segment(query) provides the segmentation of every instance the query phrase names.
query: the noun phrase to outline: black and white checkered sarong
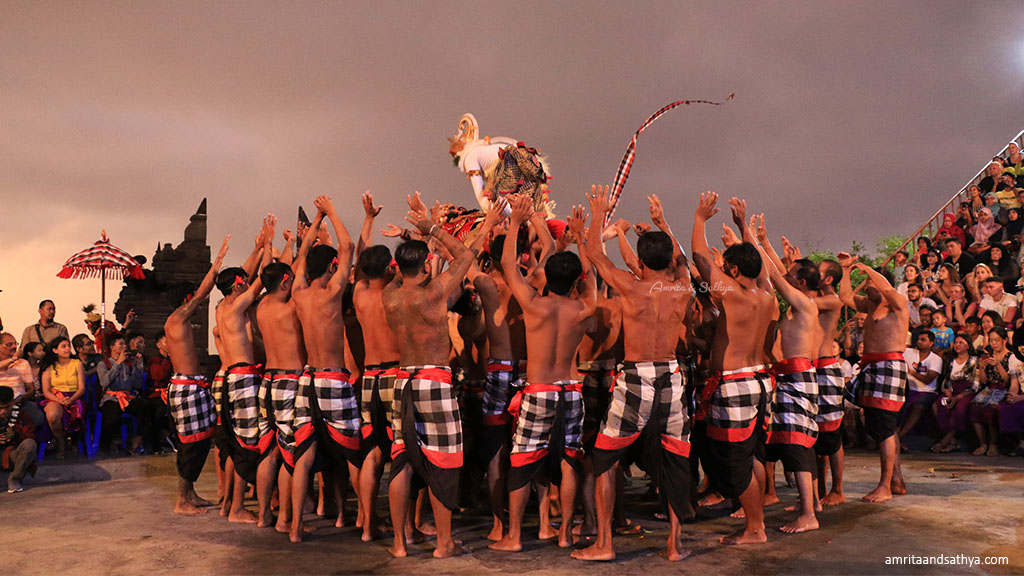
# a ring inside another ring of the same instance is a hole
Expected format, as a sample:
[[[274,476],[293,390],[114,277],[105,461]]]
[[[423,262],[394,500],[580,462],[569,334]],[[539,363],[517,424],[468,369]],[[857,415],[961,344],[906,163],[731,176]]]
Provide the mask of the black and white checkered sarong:
[[[175,373],[172,377],[168,387],[168,407],[175,424],[175,428],[181,442],[186,443],[194,443],[211,437],[216,420],[216,414],[214,400],[205,377],[201,376],[193,376]]]

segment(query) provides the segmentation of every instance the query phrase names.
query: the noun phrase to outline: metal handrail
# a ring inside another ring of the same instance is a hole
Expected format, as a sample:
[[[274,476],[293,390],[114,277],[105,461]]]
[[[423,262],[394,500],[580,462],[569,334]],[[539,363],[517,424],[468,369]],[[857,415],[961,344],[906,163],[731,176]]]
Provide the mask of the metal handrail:
[[[990,159],[959,191],[926,221],[882,262],[881,267],[887,267],[898,252],[902,251],[907,245],[915,241],[927,228],[931,237],[942,217],[950,207],[959,200],[965,198],[969,188],[979,182],[991,161]],[[1024,150],[1024,130],[1022,130],[995,155],[1003,156],[1011,143],[1016,143],[1020,149]],[[854,290],[854,293],[858,292],[867,281],[863,279]]]

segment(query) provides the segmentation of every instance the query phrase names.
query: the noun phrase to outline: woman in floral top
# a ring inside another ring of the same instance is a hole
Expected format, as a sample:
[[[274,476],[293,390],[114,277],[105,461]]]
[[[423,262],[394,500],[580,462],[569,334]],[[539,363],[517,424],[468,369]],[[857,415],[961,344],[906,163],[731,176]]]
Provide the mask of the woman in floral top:
[[[939,427],[945,434],[941,440],[931,447],[931,451],[945,453],[955,451],[957,447],[956,434],[966,429],[968,409],[979,385],[976,372],[977,359],[971,355],[972,347],[966,335],[960,334],[955,337],[952,345],[953,355],[947,360],[943,371],[941,388],[942,398],[932,405]]]
[[[998,327],[989,332],[989,346],[991,350],[985,353],[978,361],[978,371],[979,389],[969,410],[969,419],[973,424],[980,443],[979,448],[974,451],[974,455],[998,455],[997,444],[999,430],[998,407],[1005,400],[1010,389],[1020,391],[1019,378],[1022,366],[1020,361],[1006,348],[1007,337],[1005,329]]]

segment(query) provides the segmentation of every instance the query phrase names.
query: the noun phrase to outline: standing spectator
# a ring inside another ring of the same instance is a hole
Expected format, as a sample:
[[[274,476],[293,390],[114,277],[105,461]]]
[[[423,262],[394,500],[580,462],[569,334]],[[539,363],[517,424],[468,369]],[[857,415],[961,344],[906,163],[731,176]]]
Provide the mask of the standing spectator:
[[[47,354],[42,365],[42,388],[45,399],[41,402],[52,432],[56,446],[58,460],[63,459],[65,454],[66,433],[80,430],[84,413],[81,399],[85,391],[84,371],[79,361],[72,357],[72,350],[69,340],[65,337],[59,337],[48,345]]]
[[[960,277],[964,278],[973,271],[976,261],[971,255],[963,251],[964,242],[960,238],[947,240],[945,245],[948,254],[944,262],[954,265]]]
[[[141,405],[138,399],[143,390],[144,380],[144,363],[141,356],[129,350],[124,337],[118,334],[111,334],[109,338],[111,356],[103,360],[98,366],[98,374],[104,394],[100,401],[99,408],[102,415],[101,446],[112,453],[122,422],[122,415],[125,411],[136,417],[138,426],[131,448],[122,446],[125,451],[135,454],[143,441],[139,433],[144,424],[140,417]]]
[[[46,345],[58,337],[70,338],[67,328],[63,325],[54,321],[56,308],[52,300],[47,299],[40,302],[38,311],[40,319],[37,323],[26,327],[23,333],[21,343],[22,351],[29,342],[36,342]]]
[[[37,448],[33,426],[27,414],[20,410],[20,405],[15,402],[14,394],[11,388],[0,386],[0,460],[3,464],[2,468],[11,470],[8,477],[8,493],[17,493],[23,490],[22,484],[25,474],[31,471],[34,475],[34,467]]]
[[[979,455],[998,455],[997,445],[998,435],[998,409],[1005,399],[1011,387],[1019,393],[1020,387],[1019,379],[1021,372],[1021,363],[1006,347],[1007,334],[1003,328],[995,327],[989,334],[989,346],[977,365],[980,391],[976,394],[969,411],[969,418],[974,426],[980,445],[972,454]]]
[[[37,392],[37,385],[30,366],[27,361],[17,356],[17,342],[12,334],[6,333],[0,333],[0,387],[10,388],[13,392],[14,401],[20,405],[20,411],[27,415],[36,429],[43,425],[45,419],[43,414],[35,400]]]
[[[893,271],[894,283],[898,285],[905,281],[905,268],[908,262],[908,255],[906,251],[901,250],[896,252],[893,259]]]
[[[907,365],[908,389],[907,397],[903,410],[904,423],[897,432],[903,446],[902,440],[916,425],[925,411],[930,410],[932,405],[938,397],[938,376],[942,372],[943,364],[942,359],[933,352],[934,336],[931,332],[924,331],[919,334],[913,348],[907,348],[903,354]]]
[[[978,382],[976,373],[977,361],[972,352],[972,345],[967,335],[961,334],[955,337],[953,344],[953,353],[944,364],[941,380],[942,398],[932,406],[939,427],[945,434],[941,440],[931,447],[931,451],[937,453],[947,453],[956,450],[957,444],[955,436],[959,432],[966,430],[967,412],[978,387]]]

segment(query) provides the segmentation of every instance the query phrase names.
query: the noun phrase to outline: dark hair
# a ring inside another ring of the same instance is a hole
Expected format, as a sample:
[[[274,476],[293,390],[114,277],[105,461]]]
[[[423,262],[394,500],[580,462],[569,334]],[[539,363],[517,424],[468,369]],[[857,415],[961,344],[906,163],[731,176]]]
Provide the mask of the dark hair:
[[[365,248],[358,258],[357,265],[360,271],[368,278],[374,279],[383,277],[386,275],[392,259],[392,255],[390,249],[384,245],[376,245]]]
[[[836,261],[832,259],[826,259],[821,262],[824,267],[824,272],[820,279],[823,283],[826,278],[832,278],[832,286],[838,286],[842,279],[843,275],[843,270],[840,264]]]
[[[87,334],[81,333],[73,337],[71,341],[73,347],[76,353],[83,347],[88,343],[93,343],[92,338]]]
[[[408,276],[415,276],[422,272],[425,263],[429,252],[427,244],[421,240],[409,240],[400,244],[395,251],[394,258],[402,274]]]
[[[753,244],[746,242],[742,242],[733,245],[726,249],[723,254],[723,258],[726,264],[736,266],[741,274],[748,278],[756,278],[760,275],[763,263],[759,251]]]
[[[330,268],[338,254],[336,249],[330,246],[323,244],[317,244],[310,249],[306,256],[306,267],[307,277],[311,280],[317,279],[324,275]]]
[[[178,306],[184,304],[189,296],[194,296],[195,292],[197,289],[193,283],[189,282],[178,282],[168,287],[167,292],[168,298],[173,305]]]
[[[794,261],[797,266],[795,273],[797,279],[804,282],[808,290],[812,290],[816,291],[820,289],[821,278],[818,266],[809,259],[804,258]]]
[[[962,332],[955,334],[953,341],[955,342],[958,339],[962,339],[967,345],[967,352],[969,356],[974,356],[974,350],[973,345],[968,335]]]
[[[907,286],[908,292],[910,288],[916,288],[923,291],[924,289],[922,284],[918,282],[916,282],[908,284],[908,288]]]
[[[477,314],[481,309],[481,305],[474,289],[469,286],[463,286],[461,295],[451,307],[450,311],[463,316],[471,316]]]
[[[992,310],[987,310],[982,316],[982,318],[989,317],[993,322],[994,326],[998,328],[1006,325],[1003,319],[997,312]]]
[[[260,276],[263,285],[269,293],[276,292],[284,281],[285,275],[294,279],[294,273],[291,267],[287,264],[279,262],[273,262],[263,267]]]
[[[144,334],[137,332],[128,332],[124,338],[127,344],[129,343],[137,338],[142,337],[144,338]]]
[[[973,315],[966,318],[964,322],[965,325],[970,324],[975,324],[979,326],[981,325],[981,318],[976,315]]]
[[[27,359],[32,352],[38,347],[45,347],[44,343],[32,341],[24,344],[22,351],[22,358]]]
[[[924,312],[926,311],[930,313],[934,312],[937,309],[927,304],[924,304],[919,307],[919,314],[920,312]]]
[[[229,295],[233,290],[237,278],[240,277],[246,279],[248,276],[245,270],[240,267],[230,267],[223,270],[217,275],[216,286],[221,293],[225,296]]]
[[[64,336],[58,336],[46,344],[46,354],[41,362],[41,372],[56,364],[58,360],[56,350],[62,342],[69,342],[70,346],[70,340]]]
[[[924,240],[928,249],[930,249],[932,244],[930,238],[926,236],[919,236],[916,240],[919,244],[921,240]]]
[[[951,237],[947,239],[945,243],[947,246],[951,243],[955,243],[958,245],[962,246],[962,244],[961,240],[957,237]]]
[[[50,299],[43,299],[39,304],[38,308],[40,309],[44,307],[44,305],[48,303],[55,306],[55,303]]]
[[[942,315],[943,317],[947,317],[945,312],[940,308],[936,308],[938,309],[933,310],[933,316],[936,314]]]
[[[156,334],[154,340],[154,341],[158,341],[163,338],[166,337],[166,333],[164,329],[160,329]]]
[[[994,333],[1004,340],[1007,340],[1008,338],[1006,329],[1002,326],[996,326],[989,332],[989,336]]]
[[[501,268],[501,260],[504,248],[504,244],[507,236],[503,234],[492,237],[487,253],[490,255],[492,266],[496,266],[499,271]],[[521,228],[517,237],[517,254],[524,254],[528,248],[528,244],[529,238],[528,233],[525,228]]]
[[[641,263],[647,268],[654,270],[663,270],[669,267],[672,262],[674,248],[672,238],[667,233],[660,231],[651,231],[639,237],[637,241],[637,254]]]
[[[907,251],[903,250],[899,250],[898,252],[897,250],[897,254],[901,254],[905,257],[909,257],[909,255]]]
[[[881,267],[877,267],[873,269],[878,273],[892,286],[894,280],[892,274],[888,269]]]
[[[119,341],[124,341],[127,346],[128,341],[124,335],[116,332],[108,335],[104,342],[106,350],[108,350],[113,347],[114,344]]]
[[[568,294],[582,273],[582,265],[578,256],[574,252],[564,251],[552,255],[545,264],[546,288],[551,292],[563,296]]]
[[[986,283],[994,283],[1003,284],[1003,281],[1001,277],[993,275],[986,278],[983,282]]]
[[[14,395],[13,388],[6,386],[0,386],[0,404],[6,404],[12,402],[14,399]]]
[[[935,336],[931,331],[927,330],[923,330],[918,333],[918,337],[919,339],[922,335],[928,337],[934,344],[935,338]]]

